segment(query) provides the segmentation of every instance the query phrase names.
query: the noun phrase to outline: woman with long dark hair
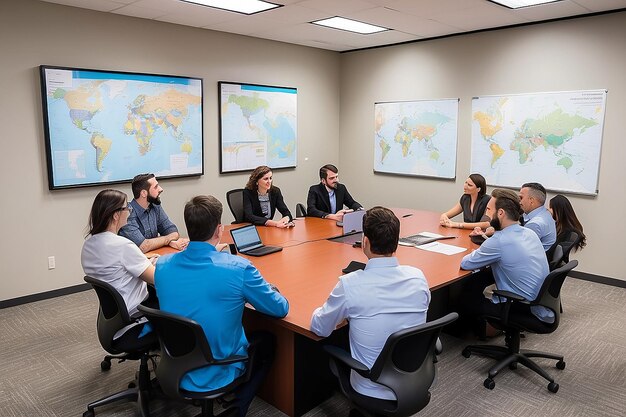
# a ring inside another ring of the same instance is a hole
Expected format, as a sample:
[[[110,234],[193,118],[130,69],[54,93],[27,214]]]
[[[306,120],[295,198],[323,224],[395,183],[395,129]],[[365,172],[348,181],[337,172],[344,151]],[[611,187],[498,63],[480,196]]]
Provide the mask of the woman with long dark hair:
[[[283,199],[280,189],[272,184],[273,178],[273,174],[271,168],[267,166],[258,166],[251,174],[243,192],[244,214],[245,221],[258,225],[271,226],[281,228],[289,227],[294,225],[292,216]],[[276,209],[280,212],[283,217],[277,221],[273,220]]]
[[[583,231],[583,227],[576,215],[572,205],[569,200],[565,196],[558,194],[549,201],[549,209],[556,224],[556,230],[557,234],[556,243],[560,242],[564,240],[570,232],[575,232],[579,235],[580,239],[578,243],[573,248],[574,251],[583,249],[586,245],[586,237]]]
[[[464,182],[463,190],[464,192],[457,204],[449,210],[441,215],[440,220],[440,224],[445,227],[449,227],[465,229],[472,229],[479,227],[482,229],[489,227],[489,220],[484,214],[488,203],[491,197],[486,192],[486,180],[482,175],[474,173],[470,175]],[[455,222],[449,219],[463,213],[463,222]]]

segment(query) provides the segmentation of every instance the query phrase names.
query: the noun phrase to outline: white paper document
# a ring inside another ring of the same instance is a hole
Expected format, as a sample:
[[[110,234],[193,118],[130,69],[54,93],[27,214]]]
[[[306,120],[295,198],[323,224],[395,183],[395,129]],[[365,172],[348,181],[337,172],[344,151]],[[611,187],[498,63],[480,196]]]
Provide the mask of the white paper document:
[[[426,244],[416,246],[416,248],[423,250],[450,255],[458,254],[467,250],[466,248],[456,246],[442,243],[436,241]]]

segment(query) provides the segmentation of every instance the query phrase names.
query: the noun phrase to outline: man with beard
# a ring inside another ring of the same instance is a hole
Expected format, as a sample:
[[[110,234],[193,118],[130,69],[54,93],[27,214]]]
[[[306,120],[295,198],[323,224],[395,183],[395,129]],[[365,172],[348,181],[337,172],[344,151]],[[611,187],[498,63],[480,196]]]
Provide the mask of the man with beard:
[[[134,177],[132,182],[133,200],[130,204],[132,211],[125,226],[119,231],[120,235],[125,237],[132,241],[145,253],[168,245],[177,250],[183,250],[190,241],[185,238],[180,238],[177,227],[170,220],[161,206],[160,194],[164,191],[153,174],[141,174]]]
[[[464,311],[470,316],[493,315],[500,316],[501,301],[496,295],[490,300],[484,297],[483,292],[486,286],[495,283],[498,289],[511,292],[530,300],[535,299],[549,271],[548,263],[541,241],[533,230],[521,226],[518,221],[522,211],[518,195],[511,190],[495,189],[484,213],[491,218],[491,224],[495,230],[494,235],[483,243],[480,247],[464,257],[461,262],[461,269],[474,270],[487,266],[491,266],[472,276],[463,294]],[[529,306],[516,303],[511,307],[520,310],[530,310],[537,319],[550,324],[554,321],[554,313],[541,306]]]
[[[344,213],[363,208],[361,204],[355,201],[349,193],[345,185],[339,183],[338,178],[338,168],[330,163],[320,168],[319,174],[321,182],[310,187],[307,199],[307,216],[314,217],[318,217],[342,222]],[[343,209],[344,205],[349,209]]]

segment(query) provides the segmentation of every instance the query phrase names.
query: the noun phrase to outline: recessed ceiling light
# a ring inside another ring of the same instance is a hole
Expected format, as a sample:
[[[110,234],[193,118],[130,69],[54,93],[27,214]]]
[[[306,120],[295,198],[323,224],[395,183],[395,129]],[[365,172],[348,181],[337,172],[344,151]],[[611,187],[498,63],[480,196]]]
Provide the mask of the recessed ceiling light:
[[[533,6],[545,4],[549,3],[553,3],[563,1],[561,0],[487,0],[492,2],[506,7],[511,9],[515,9]]]
[[[250,15],[256,13],[279,7],[282,7],[282,5],[272,3],[260,0],[182,0],[180,1],[211,7],[241,13]]]
[[[341,17],[331,17],[333,18],[324,19],[311,22],[312,23],[318,25],[339,29],[362,34],[368,34],[380,32],[390,30],[387,28],[381,27],[345,18]]]

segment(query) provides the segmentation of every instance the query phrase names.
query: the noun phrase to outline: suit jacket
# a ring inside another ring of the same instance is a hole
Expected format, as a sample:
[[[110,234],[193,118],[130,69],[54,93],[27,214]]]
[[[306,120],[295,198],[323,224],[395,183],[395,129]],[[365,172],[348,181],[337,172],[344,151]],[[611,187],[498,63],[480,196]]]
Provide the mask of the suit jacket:
[[[307,216],[314,217],[323,217],[329,214],[331,214],[330,201],[327,190],[324,184],[320,183],[310,187],[307,200]],[[360,203],[356,202],[349,193],[345,185],[339,183],[337,189],[335,190],[336,206],[337,211],[341,210],[344,205],[351,209],[356,210],[362,207]]]
[[[256,190],[243,189],[244,221],[252,223],[256,225],[264,225],[268,219],[263,214],[261,206],[258,198],[258,194]],[[270,206],[270,215],[269,219],[273,218],[277,208],[283,217],[288,216],[292,221],[293,218],[283,199],[282,193],[278,187],[272,186],[269,192]]]

